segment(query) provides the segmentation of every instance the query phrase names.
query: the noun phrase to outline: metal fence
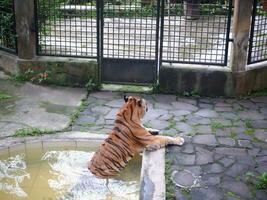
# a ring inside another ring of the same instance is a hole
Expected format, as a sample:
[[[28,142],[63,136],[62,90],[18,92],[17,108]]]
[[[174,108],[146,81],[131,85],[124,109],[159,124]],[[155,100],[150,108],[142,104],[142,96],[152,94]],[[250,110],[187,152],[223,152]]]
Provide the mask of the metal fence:
[[[88,57],[94,58],[97,57],[97,33],[98,35],[97,26],[97,10],[96,8],[97,0],[80,0],[78,5],[75,0],[36,0],[36,24],[38,32],[37,37],[37,55],[61,56]]]
[[[103,10],[102,14],[103,20],[102,27],[103,33],[103,57],[108,58],[145,59],[156,59],[158,51],[159,18],[159,13],[160,9],[158,0],[154,0],[145,2],[139,1],[122,1],[122,4],[114,4],[112,0],[106,0],[103,6]]]
[[[267,60],[267,0],[254,0],[251,28],[248,57],[248,64],[256,63],[259,62]]]
[[[170,3],[173,1],[169,1],[165,5],[165,9],[163,10],[162,31],[163,38],[162,43],[162,60],[165,62],[188,63],[197,64],[220,65],[227,65],[229,37],[231,17],[232,7],[232,1],[210,0],[186,0],[179,3]]]
[[[14,7],[13,0],[1,0],[0,3],[0,49],[5,51],[13,53],[17,53],[16,40],[15,20]]]

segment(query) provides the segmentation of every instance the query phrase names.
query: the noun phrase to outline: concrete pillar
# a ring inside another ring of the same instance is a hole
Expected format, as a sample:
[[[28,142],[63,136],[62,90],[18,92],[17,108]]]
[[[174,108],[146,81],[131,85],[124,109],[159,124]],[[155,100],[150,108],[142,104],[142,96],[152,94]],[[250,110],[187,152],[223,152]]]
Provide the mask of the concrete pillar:
[[[247,63],[247,59],[248,45],[250,30],[251,20],[252,10],[253,0],[235,0],[234,8],[233,25],[233,33],[232,33],[234,41],[233,40],[233,45],[231,59],[231,67],[233,72],[240,72],[245,71],[245,68]]]
[[[34,0],[15,0],[14,2],[15,6],[16,26],[17,35],[17,39],[18,57],[21,59],[31,59],[35,57],[36,55],[36,40],[34,12]]]

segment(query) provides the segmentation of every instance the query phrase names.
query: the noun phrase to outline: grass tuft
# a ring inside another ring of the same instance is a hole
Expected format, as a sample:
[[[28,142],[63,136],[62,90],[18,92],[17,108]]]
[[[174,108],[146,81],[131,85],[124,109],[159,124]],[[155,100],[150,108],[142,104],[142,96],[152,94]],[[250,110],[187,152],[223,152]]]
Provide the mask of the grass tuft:
[[[33,136],[38,136],[46,134],[52,134],[54,131],[46,129],[42,129],[31,127],[29,128],[24,128],[16,130],[14,136],[17,137]]]

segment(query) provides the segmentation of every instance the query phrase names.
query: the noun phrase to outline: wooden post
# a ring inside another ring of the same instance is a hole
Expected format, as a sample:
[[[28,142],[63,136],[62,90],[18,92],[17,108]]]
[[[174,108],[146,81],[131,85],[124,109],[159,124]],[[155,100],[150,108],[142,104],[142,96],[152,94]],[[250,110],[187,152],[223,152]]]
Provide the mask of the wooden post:
[[[253,0],[235,0],[234,8],[233,25],[233,46],[231,56],[231,67],[233,72],[238,72],[245,71],[245,68],[247,63],[247,59],[248,45],[250,29],[251,21],[252,10]]]
[[[35,57],[36,55],[36,38],[34,18],[34,0],[15,0],[14,3],[15,3],[15,7],[16,25],[17,39],[18,57],[21,59],[31,59]]]

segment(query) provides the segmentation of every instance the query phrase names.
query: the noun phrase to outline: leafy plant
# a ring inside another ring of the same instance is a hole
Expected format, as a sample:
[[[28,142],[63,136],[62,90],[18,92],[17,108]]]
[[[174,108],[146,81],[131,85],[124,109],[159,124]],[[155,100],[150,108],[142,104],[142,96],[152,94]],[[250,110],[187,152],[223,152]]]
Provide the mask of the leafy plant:
[[[262,173],[260,176],[257,176],[256,183],[256,188],[259,189],[264,190],[267,194],[267,172]]]
[[[160,91],[160,86],[159,82],[157,82],[153,83],[150,87],[152,88],[152,93],[159,93]]]
[[[86,84],[85,86],[88,92],[91,92],[95,90],[99,90],[101,88],[101,84],[94,79],[89,79],[89,80]]]

